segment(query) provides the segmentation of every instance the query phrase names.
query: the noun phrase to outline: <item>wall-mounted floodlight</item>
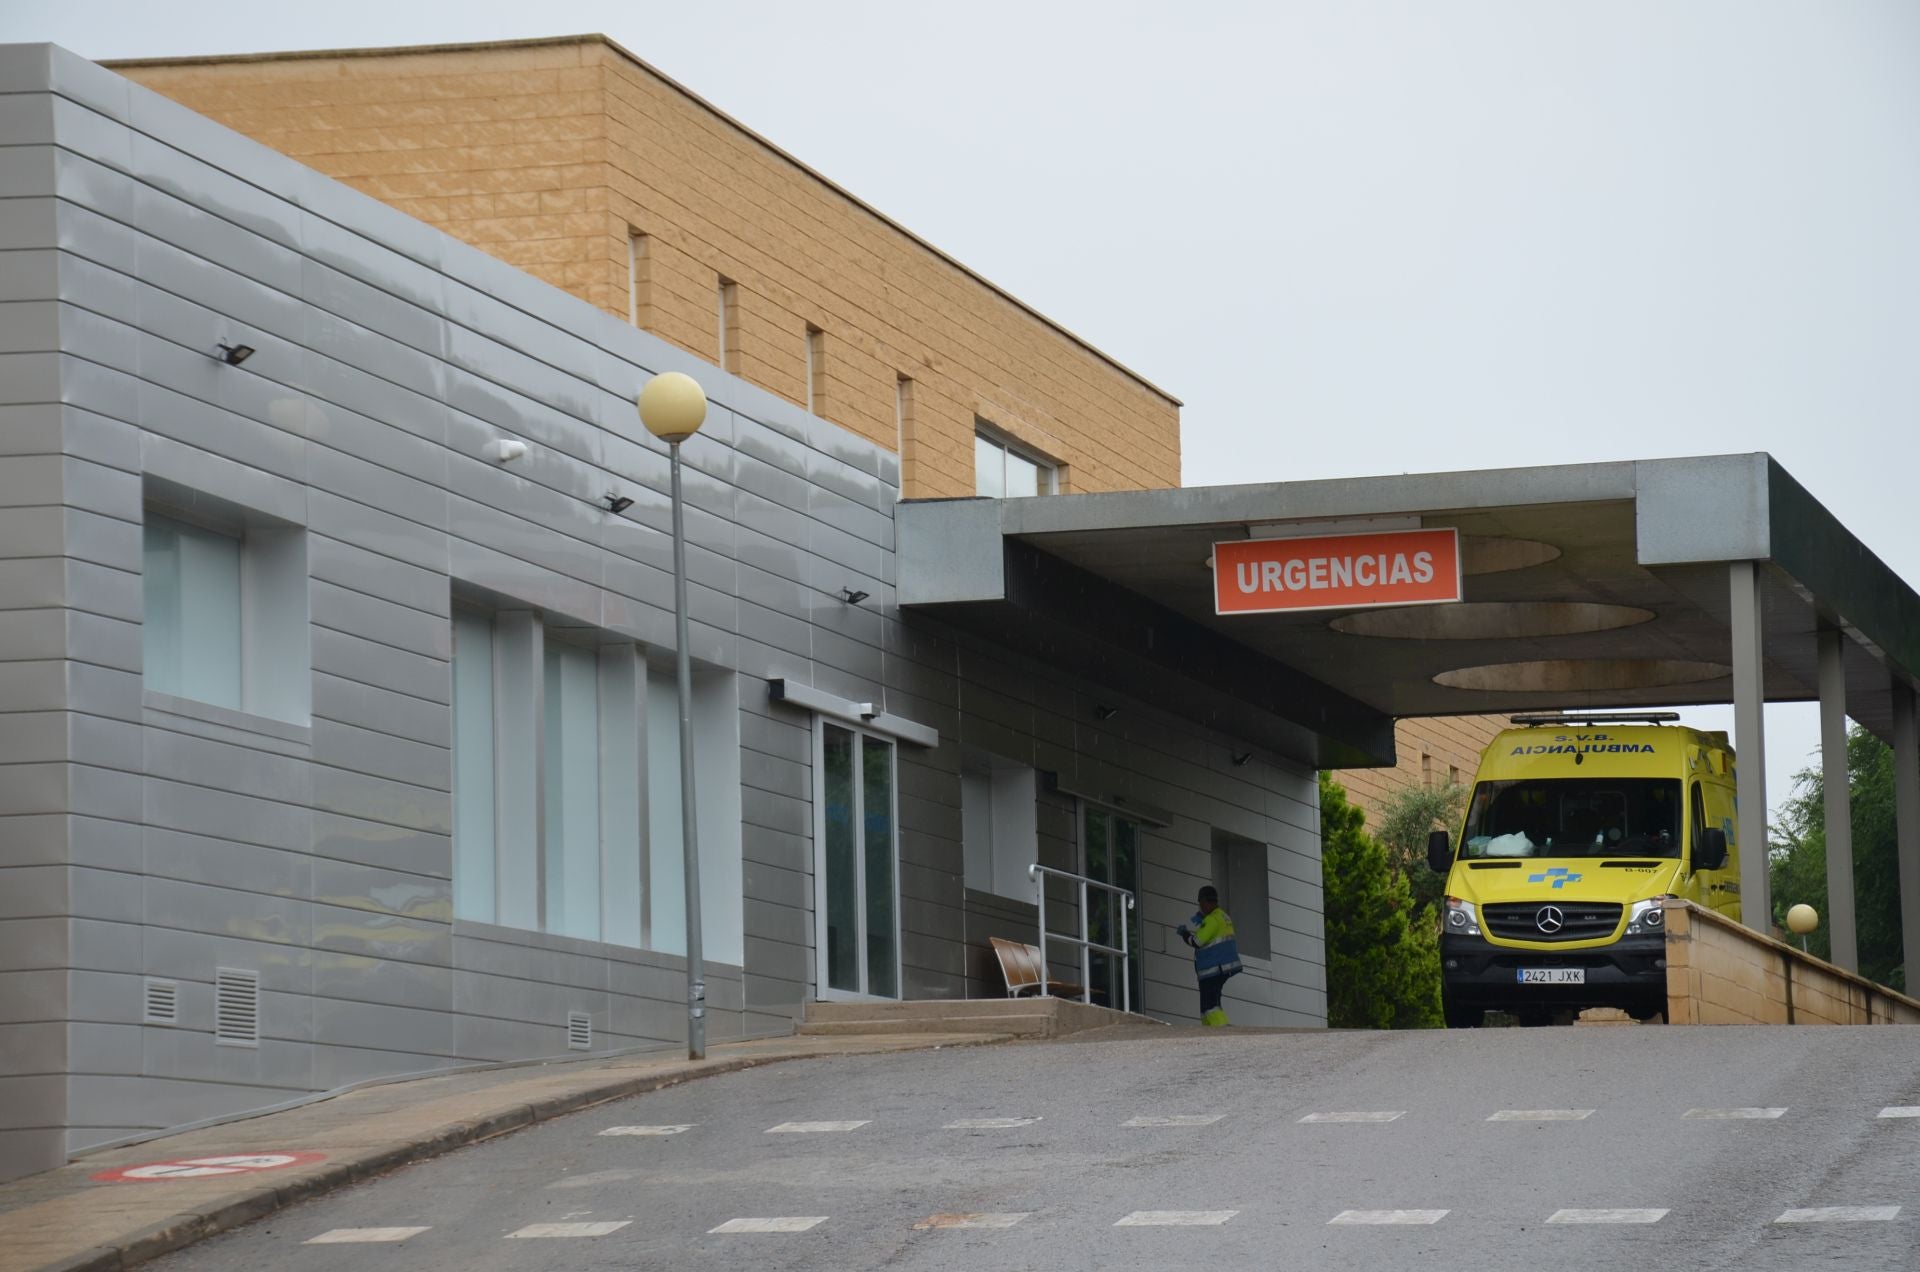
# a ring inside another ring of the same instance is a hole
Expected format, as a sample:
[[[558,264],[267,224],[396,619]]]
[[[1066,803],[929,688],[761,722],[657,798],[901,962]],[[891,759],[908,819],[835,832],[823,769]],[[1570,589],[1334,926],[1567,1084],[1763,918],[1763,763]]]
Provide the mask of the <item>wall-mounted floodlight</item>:
[[[613,492],[610,492],[602,497],[611,512],[618,514],[623,512],[633,504],[634,500],[630,497],[623,496]]]
[[[1106,704],[1098,704],[1093,708],[1096,719],[1104,721],[1110,719],[1118,713],[1119,707]]]
[[[232,343],[223,340],[216,345],[216,357],[227,364],[237,366],[249,359],[256,351],[253,347],[244,344]]]
[[[1230,753],[1230,762],[1235,767],[1244,767],[1251,759],[1253,755],[1253,751],[1248,751],[1240,754],[1234,754]]]
[[[841,595],[845,602],[851,605],[857,605],[869,598],[870,592],[849,588],[841,588]]]

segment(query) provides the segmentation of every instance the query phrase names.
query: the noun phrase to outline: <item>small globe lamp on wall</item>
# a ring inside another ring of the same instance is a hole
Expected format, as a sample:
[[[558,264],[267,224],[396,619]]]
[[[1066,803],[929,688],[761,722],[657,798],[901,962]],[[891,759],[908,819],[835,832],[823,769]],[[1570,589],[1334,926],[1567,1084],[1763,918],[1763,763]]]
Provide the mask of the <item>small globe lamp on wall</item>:
[[[681,810],[685,896],[689,1059],[704,1059],[704,1020],[705,1000],[692,719],[684,508],[681,467],[681,444],[696,435],[707,414],[707,398],[698,381],[683,373],[669,372],[654,376],[642,388],[635,403],[645,429],[669,445],[675,605],[677,691],[680,728]]]
[[[1819,926],[1819,915],[1813,906],[1803,903],[1791,906],[1785,917],[1786,925],[1791,932],[1800,936],[1802,941],[1803,952],[1807,950],[1809,934]]]

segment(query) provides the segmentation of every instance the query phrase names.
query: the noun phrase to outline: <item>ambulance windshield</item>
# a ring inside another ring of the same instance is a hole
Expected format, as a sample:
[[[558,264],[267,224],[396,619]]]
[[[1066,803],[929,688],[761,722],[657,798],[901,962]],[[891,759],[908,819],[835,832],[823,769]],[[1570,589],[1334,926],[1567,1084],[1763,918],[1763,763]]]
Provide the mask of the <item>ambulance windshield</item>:
[[[1510,781],[1489,781],[1476,784],[1467,817],[1462,856],[1466,858],[1612,856],[1680,857],[1681,784],[1678,780],[1647,778],[1545,778]]]

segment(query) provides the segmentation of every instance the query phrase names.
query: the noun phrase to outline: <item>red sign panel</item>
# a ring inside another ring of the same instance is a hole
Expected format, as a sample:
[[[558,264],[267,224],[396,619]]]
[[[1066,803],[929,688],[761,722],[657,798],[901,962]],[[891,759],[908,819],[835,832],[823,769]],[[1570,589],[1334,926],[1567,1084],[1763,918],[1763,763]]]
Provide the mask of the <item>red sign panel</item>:
[[[1215,612],[1222,615],[1458,602],[1463,596],[1457,530],[1449,528],[1223,542],[1214,545]]]
[[[158,1182],[205,1179],[239,1175],[309,1164],[325,1160],[325,1154],[306,1151],[279,1151],[260,1153],[213,1156],[152,1162],[102,1171],[89,1177],[95,1182]]]

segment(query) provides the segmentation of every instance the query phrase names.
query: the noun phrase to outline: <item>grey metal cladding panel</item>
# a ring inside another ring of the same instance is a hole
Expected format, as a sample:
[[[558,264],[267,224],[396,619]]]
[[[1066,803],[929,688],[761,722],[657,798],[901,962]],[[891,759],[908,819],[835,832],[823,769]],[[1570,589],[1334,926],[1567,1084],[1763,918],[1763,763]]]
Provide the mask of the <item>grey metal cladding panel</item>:
[[[452,921],[452,895],[449,881],[443,876],[420,875],[386,867],[326,858],[311,859],[313,899],[343,909],[355,909],[442,924]]]
[[[742,598],[736,607],[738,634],[744,639],[786,654],[805,663],[810,663],[813,658],[812,640],[815,630],[805,620]]]
[[[313,722],[313,762],[435,790],[451,791],[451,752],[445,745],[430,745],[319,718]]]
[[[309,803],[313,786],[306,761],[181,734],[155,730],[149,736],[145,759],[146,776],[224,790],[232,794],[296,805]]]
[[[13,870],[44,866],[62,867],[70,861],[69,819],[62,814],[0,814],[8,818],[4,823],[7,833],[7,866]],[[136,865],[138,860],[136,839],[132,860]],[[90,820],[78,824],[92,825]]]
[[[313,927],[311,907],[299,899],[271,896],[237,887],[217,887],[152,877],[146,880],[144,921],[151,928],[164,928],[211,935],[223,935],[303,949],[312,943]],[[245,883],[243,877],[229,882]]]
[[[788,868],[758,860],[743,861],[743,896],[750,902],[756,900],[778,905],[810,910],[814,903],[814,879],[805,868]]]
[[[423,353],[444,359],[450,342],[445,321],[431,309],[387,289],[373,285],[309,256],[303,262],[301,298],[322,311],[348,318],[379,335]]]
[[[314,581],[310,588],[311,613],[314,624],[350,633],[367,640],[439,660],[451,658],[450,626],[447,618],[323,581]]]
[[[0,204],[6,215],[0,215],[0,250],[42,250],[60,246],[62,241],[59,222],[60,204],[53,198],[10,197]]]
[[[54,597],[54,603],[32,608],[0,610],[0,650],[5,650],[4,661],[9,663],[64,658],[67,654],[68,637],[67,612],[57,603],[63,597]],[[16,705],[0,696],[0,711],[14,710]],[[43,567],[34,566],[28,573],[40,573]],[[60,573],[55,566],[56,577]]]
[[[742,789],[742,819],[744,824],[809,838],[812,830],[812,810],[810,801],[779,795],[760,789],[748,787]]]
[[[303,901],[311,895],[311,862],[304,853],[240,843],[152,826],[136,828],[144,846],[144,866],[140,856],[125,864],[128,870],[142,870],[147,877],[225,887],[239,885],[249,892]]]
[[[10,865],[0,868],[0,919],[44,918],[68,915],[68,867],[57,863],[12,865],[9,853]]]
[[[406,1051],[417,1054],[454,1056],[454,1016],[447,1012],[323,998],[313,999],[313,1035],[338,1045]]]
[[[313,808],[384,822],[392,825],[449,835],[452,830],[451,796],[444,790],[438,790],[317,764],[312,765]]]
[[[315,1044],[312,1048],[312,1086],[317,1091],[329,1091],[376,1078],[389,1077],[397,1073],[419,1073],[452,1064],[453,1057],[394,1051]]]
[[[446,660],[403,650],[316,625],[311,633],[314,670],[443,705],[450,702],[450,670]]]
[[[788,980],[805,984],[812,984],[815,962],[813,948],[765,939],[749,933],[745,939],[746,968],[749,974]]]
[[[73,362],[51,353],[29,353],[25,354],[0,354],[0,404],[31,404],[54,403],[72,399],[66,395],[72,386],[66,381],[66,372]],[[0,217],[0,243],[4,240],[5,217]]]
[[[254,799],[217,789],[148,778],[145,782],[145,824],[244,843],[303,851],[311,844],[313,811],[309,809],[271,800]]]
[[[759,937],[797,945],[810,945],[813,941],[813,918],[810,899],[806,909],[774,904],[749,897],[744,901],[745,919],[745,930]]]
[[[811,838],[805,834],[777,831],[749,823],[742,825],[742,858],[750,870],[756,863],[790,872],[805,873],[812,871],[814,854]]]
[[[312,713],[316,726],[323,720],[385,734],[442,749],[452,746],[451,710],[446,705],[382,689],[318,671],[313,676]]]
[[[69,1027],[62,1021],[44,1021],[39,1023],[0,1025],[0,1075],[58,1074],[65,1072],[69,1053],[68,1045]],[[43,1111],[0,1102],[0,1126],[40,1120]],[[6,996],[6,980],[0,977],[0,1000]]]
[[[0,189],[8,198],[49,197],[56,193],[58,151],[51,145],[23,145],[0,145]],[[23,262],[0,266],[0,294],[13,298],[22,294],[53,295],[51,269],[45,274],[45,282],[24,293],[18,290],[20,276],[14,272]]]
[[[449,574],[449,549],[447,535],[385,512],[318,490],[309,490],[307,501],[309,530],[444,577]]]
[[[69,965],[74,969],[135,974],[141,972],[143,961],[142,927],[138,922],[128,923],[75,918],[71,920]]]
[[[435,460],[444,461],[444,453],[407,435],[345,412],[331,411],[318,432],[331,435],[335,422],[379,445],[367,452],[379,456],[380,464],[336,448],[350,439],[326,436],[327,445],[315,445],[308,460],[308,476],[313,485],[341,497],[372,508],[381,509],[439,531],[448,529],[448,510],[444,467],[435,469]],[[408,466],[409,472],[396,471],[396,466]]]
[[[372,959],[362,955],[315,951],[312,962],[313,992],[318,998],[370,1003],[437,1012],[451,1011],[453,1001],[452,982],[454,974],[450,967],[429,965],[407,960]],[[323,1033],[316,1038],[328,1039]]]
[[[856,502],[835,491],[816,487],[809,488],[808,513],[814,520],[889,551],[893,548],[893,521],[887,513]]]
[[[0,354],[46,353],[61,348],[62,305],[55,299],[34,299],[30,300],[10,300],[0,303]]]
[[[70,913],[78,919],[91,920],[115,924],[139,924],[144,916],[143,878],[137,871],[138,862],[128,862],[125,869],[105,869],[75,866],[70,871],[69,897]]]
[[[444,573],[426,570],[324,535],[310,535],[307,541],[308,567],[311,577],[445,618],[451,609],[448,580]]]
[[[0,919],[0,964],[11,970],[24,971],[46,970],[73,966],[68,938],[69,919],[61,916]]]
[[[439,967],[451,966],[451,929],[446,922],[415,919],[399,915],[315,903],[311,907],[313,929],[312,946],[316,954],[323,951],[372,959],[403,961]]]
[[[812,732],[804,716],[796,716],[792,719],[778,719],[750,710],[742,711],[740,723],[742,744],[744,748],[810,768],[812,756]]]
[[[300,288],[301,254],[148,183],[136,186],[134,213],[141,232],[207,261],[217,261],[228,270],[268,286],[288,296],[297,296]],[[80,152],[99,157],[99,152],[75,146]],[[282,338],[290,338],[294,333],[281,331]]]
[[[1642,565],[1768,559],[1772,554],[1768,477],[1771,461],[1763,452],[1754,454],[1643,461],[1634,464],[1637,558]]]
[[[388,868],[409,875],[445,879],[451,876],[451,843],[449,835],[421,831],[319,810],[311,816],[311,850],[315,858],[328,858]]]
[[[787,760],[774,758],[755,750],[743,748],[740,754],[741,780],[744,785],[802,801],[810,800],[812,796],[812,775],[809,767]]]

